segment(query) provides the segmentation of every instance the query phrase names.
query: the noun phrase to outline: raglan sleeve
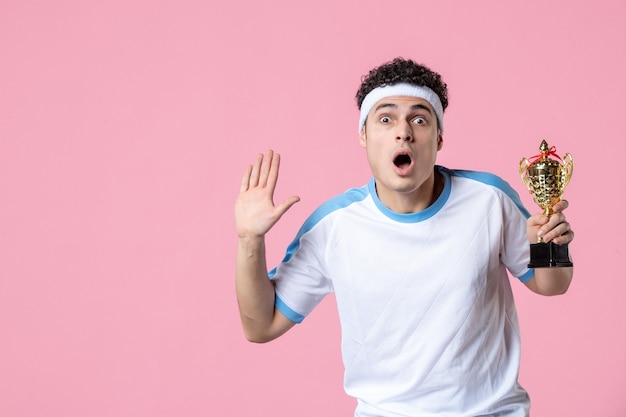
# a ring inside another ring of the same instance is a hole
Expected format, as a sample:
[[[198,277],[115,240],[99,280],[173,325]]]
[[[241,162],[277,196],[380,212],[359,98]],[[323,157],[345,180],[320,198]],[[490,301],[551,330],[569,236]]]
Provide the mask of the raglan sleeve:
[[[269,272],[269,278],[274,282],[276,295],[275,302],[277,309],[290,320],[299,324],[322,300],[325,296],[333,291],[332,282],[327,275],[324,261],[326,248],[327,223],[323,219],[319,222],[313,215],[305,223],[287,249],[285,256],[279,265]]]
[[[530,216],[530,214],[521,201],[518,193],[509,186],[503,189],[504,194],[502,198],[504,222],[501,257],[502,262],[513,276],[517,277],[521,282],[526,282],[534,276],[535,270],[528,267],[530,256],[530,247],[526,231],[527,220]]]

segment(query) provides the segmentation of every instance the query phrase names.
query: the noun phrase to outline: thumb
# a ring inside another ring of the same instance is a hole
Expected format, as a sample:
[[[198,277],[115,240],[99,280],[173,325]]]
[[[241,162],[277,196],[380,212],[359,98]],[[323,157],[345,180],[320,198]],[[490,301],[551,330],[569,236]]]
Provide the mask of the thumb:
[[[276,205],[276,209],[279,211],[280,215],[281,216],[288,210],[296,203],[300,201],[300,197],[298,196],[292,196],[287,198],[282,202],[280,204]]]

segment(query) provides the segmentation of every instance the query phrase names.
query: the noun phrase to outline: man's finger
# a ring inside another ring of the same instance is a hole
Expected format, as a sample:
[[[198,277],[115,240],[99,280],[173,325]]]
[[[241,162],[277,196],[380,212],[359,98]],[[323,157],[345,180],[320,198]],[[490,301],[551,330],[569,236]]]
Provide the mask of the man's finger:
[[[260,175],[258,185],[262,187],[267,186],[268,181],[268,177],[272,164],[273,164],[274,154],[272,150],[268,150],[262,160],[262,163],[260,169]]]
[[[259,183],[259,178],[261,167],[262,162],[263,164],[263,154],[259,154],[253,166],[252,167],[250,176],[249,187],[256,187]]]
[[[252,165],[248,165],[244,174],[242,178],[240,192],[244,192],[248,190],[250,185],[250,178],[252,170]]]

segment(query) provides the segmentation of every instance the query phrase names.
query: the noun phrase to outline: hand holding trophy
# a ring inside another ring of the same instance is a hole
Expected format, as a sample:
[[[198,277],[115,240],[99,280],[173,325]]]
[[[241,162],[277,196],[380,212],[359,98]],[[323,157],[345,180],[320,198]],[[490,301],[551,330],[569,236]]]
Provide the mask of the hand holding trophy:
[[[522,180],[533,197],[534,201],[544,210],[544,214],[548,217],[552,215],[552,207],[561,200],[565,188],[573,174],[573,159],[569,152],[565,154],[563,160],[557,155],[555,147],[550,148],[544,139],[540,146],[540,154],[534,156],[529,159],[523,157],[519,165],[519,172]],[[573,266],[569,257],[568,244],[558,245],[552,242],[545,243],[541,237],[537,243],[530,245],[530,259],[529,268],[553,267],[569,267]]]

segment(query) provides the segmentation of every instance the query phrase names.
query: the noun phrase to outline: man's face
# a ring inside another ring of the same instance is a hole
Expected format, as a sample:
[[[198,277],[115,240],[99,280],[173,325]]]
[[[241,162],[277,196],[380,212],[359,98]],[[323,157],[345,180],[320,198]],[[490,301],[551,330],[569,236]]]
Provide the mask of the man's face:
[[[379,199],[394,211],[407,212],[412,204],[421,210],[422,200],[428,200],[425,204],[431,204],[434,169],[438,150],[442,147],[437,118],[431,105],[425,100],[413,97],[396,96],[382,99],[374,105],[368,115],[364,130],[360,133],[360,143],[366,150],[368,161],[375,179]]]

